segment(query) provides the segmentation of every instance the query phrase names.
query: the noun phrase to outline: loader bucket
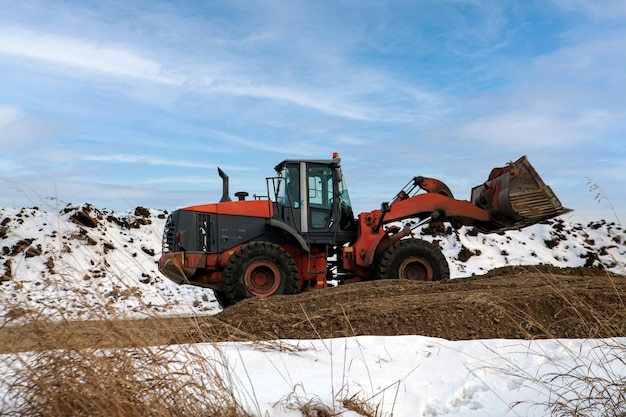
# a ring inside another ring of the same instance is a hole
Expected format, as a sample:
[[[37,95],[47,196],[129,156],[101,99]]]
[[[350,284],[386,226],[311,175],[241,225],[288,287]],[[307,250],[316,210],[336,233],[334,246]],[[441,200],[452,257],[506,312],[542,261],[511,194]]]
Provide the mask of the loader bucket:
[[[487,181],[483,184],[472,188],[471,201],[474,205],[489,211],[491,220],[490,224],[480,225],[488,232],[493,232],[518,229],[570,212],[571,210],[563,207],[561,203],[552,190],[541,178],[525,156],[513,163],[509,163],[506,167],[493,169]]]

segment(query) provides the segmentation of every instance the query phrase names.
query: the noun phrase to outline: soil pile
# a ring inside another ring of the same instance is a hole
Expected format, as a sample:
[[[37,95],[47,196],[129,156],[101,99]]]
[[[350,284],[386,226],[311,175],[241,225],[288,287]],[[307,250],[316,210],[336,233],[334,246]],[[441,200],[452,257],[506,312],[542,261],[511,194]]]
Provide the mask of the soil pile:
[[[545,266],[499,268],[485,275],[437,282],[417,282],[405,280],[385,280],[353,284],[295,295],[248,299],[222,311],[215,318],[251,338],[309,339],[363,335],[421,335],[444,338],[452,340],[498,338],[576,338],[626,336],[626,277],[609,274],[599,269],[579,268],[560,268]]]
[[[367,335],[421,335],[456,340],[502,338],[519,339],[552,338],[597,338],[626,336],[626,277],[610,274],[600,269],[580,268],[558,268],[550,266],[517,266],[496,269],[484,275],[437,282],[419,282],[404,280],[384,280],[352,284],[294,295],[247,299],[214,315],[193,317],[153,318],[141,320],[68,321],[62,322],[38,321],[22,326],[6,326],[0,329],[0,353],[30,350],[122,347],[202,342],[275,340],[280,339],[311,339]]]

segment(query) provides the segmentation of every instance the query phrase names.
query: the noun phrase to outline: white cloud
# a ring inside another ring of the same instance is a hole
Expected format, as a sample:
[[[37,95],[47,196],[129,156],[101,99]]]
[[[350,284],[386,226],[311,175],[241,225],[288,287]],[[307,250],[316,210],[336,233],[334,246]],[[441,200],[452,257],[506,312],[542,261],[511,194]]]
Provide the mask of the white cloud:
[[[615,31],[610,33],[597,36],[539,57],[535,60],[534,71],[540,74],[552,77],[556,80],[562,80],[566,77],[573,78],[583,82],[595,79],[610,83],[620,82],[616,86],[621,87],[626,79],[626,74],[624,70],[626,66],[626,46],[622,40],[626,35],[625,31]]]
[[[336,100],[336,97],[321,96],[319,93],[315,93],[302,88],[292,88],[273,85],[265,85],[252,82],[230,80],[226,81],[211,82],[206,85],[209,90],[217,92],[250,97],[264,98],[283,101],[287,102],[336,116],[359,120],[366,120],[373,116],[366,113],[368,112],[353,105],[348,105],[342,104]]]
[[[21,117],[21,113],[16,107],[4,106],[0,106],[0,132],[5,129],[9,126],[14,123]]]
[[[626,3],[622,0],[552,0],[553,3],[566,10],[585,13],[595,18],[614,20],[626,18]]]
[[[97,71],[117,76],[136,78],[149,80],[167,84],[178,84],[180,81],[163,73],[161,64],[156,61],[143,57],[121,47],[80,39],[16,29],[2,29],[0,33],[0,54],[16,56],[57,63],[84,69]]]
[[[221,94],[242,97],[266,99],[298,106],[341,118],[366,121],[411,121],[430,111],[433,100],[438,101],[433,95],[396,81],[394,77],[346,64],[344,54],[348,52],[317,35],[313,38],[297,36],[252,25],[249,33],[242,29],[243,36],[215,36],[215,30],[194,25],[188,34],[200,39],[197,43],[207,48],[200,53],[189,45],[167,44],[167,40],[176,39],[173,35],[165,39],[158,60],[149,56],[157,54],[155,49],[146,50],[132,33],[128,34],[128,44],[108,42],[104,36],[91,38],[86,35],[61,35],[67,28],[49,29],[45,32],[18,26],[11,26],[0,29],[0,55],[19,57],[66,66],[85,71],[94,71],[122,78],[138,79],[180,87],[185,90],[211,95]],[[292,65],[292,60],[301,60],[310,68],[325,68],[321,71],[310,70],[302,74]],[[396,108],[390,109],[371,104],[391,101],[396,103]],[[81,23],[86,28],[100,23],[86,21]],[[173,96],[169,90],[166,96],[158,96],[157,101]],[[144,94],[147,100],[153,100],[156,93]],[[73,78],[72,71],[66,71],[63,76]],[[94,31],[84,30],[76,33],[88,33],[93,35]],[[125,30],[112,25],[110,30]],[[287,52],[291,60],[282,59]],[[293,78],[287,75],[293,73],[300,74]],[[137,96],[137,87],[130,90]],[[168,27],[173,33],[176,27]],[[232,38],[238,41],[224,41]],[[416,111],[405,111],[410,108]]]
[[[255,74],[249,74],[249,78],[242,74],[238,76],[234,74],[229,77],[213,76],[206,78],[206,67],[203,74],[192,68],[177,68],[177,76],[164,72],[162,63],[144,57],[121,47],[80,39],[22,30],[6,30],[0,30],[0,54],[23,57],[40,61],[51,62],[90,71],[96,71],[114,76],[141,79],[158,83],[202,90],[206,93],[217,93],[238,96],[262,98],[287,102],[335,116],[359,120],[378,118],[382,116],[373,114],[366,108],[362,108],[352,102],[339,99],[336,94],[322,93],[300,85],[292,87],[255,82]]]
[[[352,80],[344,82],[337,80],[328,83],[312,80],[307,84],[282,85],[278,83],[262,83],[254,81],[258,74],[244,75],[240,78],[204,79],[201,83],[190,81],[195,88],[210,92],[279,101],[318,111],[331,116],[360,121],[409,122],[426,119],[442,113],[442,96],[415,87],[411,85],[393,80],[388,75],[367,73],[346,67],[340,73],[347,72],[353,74]]]
[[[177,184],[184,184],[185,186],[194,185],[213,186],[217,186],[222,184],[222,180],[218,175],[214,175],[213,177],[205,175],[200,176],[172,176],[160,177],[145,179],[140,181],[141,184],[148,185]]]
[[[206,130],[214,137],[226,143],[230,146],[235,146],[241,149],[254,150],[262,151],[279,154],[304,155],[309,155],[318,153],[320,149],[319,145],[304,142],[296,138],[286,143],[278,143],[267,140],[250,139],[220,131],[210,130]]]
[[[180,167],[189,168],[210,169],[214,169],[218,166],[214,164],[199,163],[183,160],[160,158],[156,158],[147,156],[137,155],[116,154],[114,155],[87,155],[81,158],[86,161],[90,161],[111,163],[134,164],[142,164],[158,166]]]
[[[0,144],[4,151],[11,148],[22,147],[29,141],[40,138],[51,137],[59,134],[67,129],[57,123],[37,119],[25,114],[20,108],[13,106],[0,106]]]
[[[10,175],[14,174],[22,169],[22,166],[15,161],[11,159],[4,158],[0,158],[0,172],[4,175]]]
[[[514,110],[507,112],[497,113],[477,119],[460,128],[460,137],[469,140],[483,142],[492,145],[501,145],[508,148],[518,149],[541,148],[549,146],[561,146],[585,139],[580,129],[586,127],[587,122],[583,119],[579,120],[566,119],[557,115],[540,114],[524,110]]]
[[[537,57],[527,68],[516,73],[520,76],[513,86],[505,90],[483,96],[477,108],[481,110],[477,117],[460,128],[458,132],[460,137],[490,144],[522,149],[532,149],[570,145],[585,142],[597,142],[599,138],[605,138],[605,143],[621,136],[626,129],[626,71],[626,48],[621,40],[625,32],[621,31],[610,36],[605,34],[576,43]]]

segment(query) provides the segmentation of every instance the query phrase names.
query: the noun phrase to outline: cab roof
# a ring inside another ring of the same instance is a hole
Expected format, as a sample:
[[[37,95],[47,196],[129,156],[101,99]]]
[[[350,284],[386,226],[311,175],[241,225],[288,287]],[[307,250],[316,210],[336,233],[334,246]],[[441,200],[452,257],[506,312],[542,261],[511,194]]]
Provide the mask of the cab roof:
[[[274,168],[277,173],[280,173],[287,164],[298,164],[304,161],[308,166],[308,164],[319,165],[323,165],[330,166],[335,168],[340,166],[341,158],[337,157],[332,159],[321,159],[317,160],[313,159],[312,160],[304,159],[288,159],[283,161],[277,165]]]

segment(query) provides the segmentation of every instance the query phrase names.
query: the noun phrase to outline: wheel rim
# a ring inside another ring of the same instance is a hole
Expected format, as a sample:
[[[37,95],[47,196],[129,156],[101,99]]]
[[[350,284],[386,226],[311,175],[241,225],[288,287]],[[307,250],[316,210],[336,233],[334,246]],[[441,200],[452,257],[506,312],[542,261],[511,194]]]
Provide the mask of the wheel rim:
[[[404,279],[420,281],[433,281],[433,269],[429,262],[419,257],[410,257],[402,262],[398,270],[398,279]]]
[[[244,283],[250,293],[256,296],[267,296],[275,293],[280,285],[280,271],[273,263],[265,261],[257,261],[248,266],[244,276]]]

